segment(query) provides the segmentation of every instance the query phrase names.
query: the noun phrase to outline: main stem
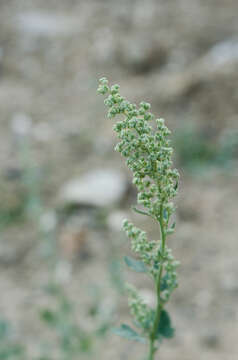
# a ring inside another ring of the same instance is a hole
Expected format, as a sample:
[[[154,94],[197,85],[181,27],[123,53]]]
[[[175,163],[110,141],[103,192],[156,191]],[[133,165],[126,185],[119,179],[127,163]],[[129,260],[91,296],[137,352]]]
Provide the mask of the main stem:
[[[164,226],[163,215],[163,209],[164,211],[163,204],[160,207],[160,216],[159,220],[161,237],[161,242],[160,255],[159,262],[160,260],[159,270],[156,279],[155,283],[157,298],[157,305],[156,309],[154,322],[152,330],[150,336],[150,342],[149,355],[148,360],[154,360],[154,356],[157,349],[154,345],[156,338],[159,324],[162,307],[160,296],[161,290],[161,283],[163,271],[163,257],[165,246],[166,238],[166,234]]]

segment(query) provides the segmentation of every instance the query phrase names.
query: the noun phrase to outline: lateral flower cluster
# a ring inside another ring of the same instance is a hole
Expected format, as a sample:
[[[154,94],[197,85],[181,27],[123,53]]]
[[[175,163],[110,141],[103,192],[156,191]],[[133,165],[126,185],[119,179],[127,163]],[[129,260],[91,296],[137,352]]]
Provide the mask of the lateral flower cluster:
[[[153,310],[149,308],[150,307],[146,304],[138,293],[136,289],[131,285],[127,285],[127,289],[129,297],[129,305],[131,314],[134,318],[139,327],[143,329],[145,331],[149,329],[150,328],[153,321]]]
[[[157,276],[160,264],[163,263],[166,272],[162,279],[161,286],[161,300],[164,304],[169,300],[170,296],[174,289],[176,289],[178,285],[177,278],[176,270],[179,264],[179,262],[174,259],[171,249],[170,250],[166,245],[162,255],[161,251],[162,245],[161,241],[148,240],[145,232],[135,226],[127,220],[123,220],[123,228],[131,242],[131,250],[138,254],[140,258],[147,267],[148,272],[153,276],[155,281]]]

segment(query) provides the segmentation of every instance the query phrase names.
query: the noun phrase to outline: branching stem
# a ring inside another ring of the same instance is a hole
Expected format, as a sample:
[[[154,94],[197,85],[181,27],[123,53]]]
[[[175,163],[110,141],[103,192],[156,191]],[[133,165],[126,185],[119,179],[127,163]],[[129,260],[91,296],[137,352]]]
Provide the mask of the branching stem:
[[[156,341],[157,334],[160,318],[162,308],[161,297],[160,299],[161,287],[161,283],[163,271],[163,256],[165,247],[166,237],[166,233],[164,228],[163,213],[164,207],[163,209],[163,204],[161,204],[160,209],[160,217],[159,221],[161,238],[160,261],[160,263],[157,277],[155,281],[156,292],[157,296],[157,303],[154,321],[154,323],[151,334],[150,335],[150,344],[149,355],[148,360],[154,360],[154,355],[156,351],[156,347],[154,345],[155,339]]]

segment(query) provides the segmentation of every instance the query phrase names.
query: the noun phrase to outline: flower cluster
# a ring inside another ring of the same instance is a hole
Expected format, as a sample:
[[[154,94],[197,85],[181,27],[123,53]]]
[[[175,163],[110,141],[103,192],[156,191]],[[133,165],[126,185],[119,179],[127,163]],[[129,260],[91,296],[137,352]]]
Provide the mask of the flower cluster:
[[[108,117],[113,119],[116,115],[120,115],[120,119],[115,123],[114,128],[120,141],[114,148],[126,158],[126,163],[133,174],[133,182],[138,190],[137,202],[140,208],[133,208],[137,212],[149,216],[159,222],[161,239],[149,241],[145,232],[135,226],[126,219],[123,224],[123,228],[130,239],[132,251],[138,255],[140,260],[126,258],[126,264],[137,272],[146,272],[152,276],[155,286],[157,301],[157,306],[155,310],[149,308],[133,287],[129,287],[129,305],[136,324],[143,329],[143,337],[146,332],[150,343],[150,352],[149,359],[153,360],[156,349],[155,343],[159,338],[159,334],[169,338],[173,332],[168,314],[163,308],[165,304],[169,299],[172,292],[177,286],[177,280],[176,269],[178,265],[166,245],[166,239],[168,235],[174,232],[175,224],[170,222],[171,216],[175,210],[173,199],[177,193],[179,174],[177,170],[172,167],[172,158],[173,150],[170,145],[169,135],[171,134],[170,130],[166,127],[163,119],[156,119],[150,111],[150,104],[142,101],[139,106],[131,103],[119,94],[119,85],[114,85],[110,87],[106,78],[102,78],[99,82],[98,92],[107,96],[104,102],[108,109]],[[124,336],[138,339],[138,335],[126,325],[120,329],[120,335],[124,334]]]
[[[148,241],[146,233],[135,226],[127,220],[123,220],[123,228],[127,235],[131,240],[131,245],[132,251],[139,254],[141,258],[146,265],[152,265],[153,261],[155,261],[158,256],[157,254],[158,250],[158,243],[155,241]]]
[[[151,325],[153,321],[153,310],[149,308],[150,307],[146,304],[138,293],[136,289],[131,285],[127,285],[127,290],[129,298],[129,304],[131,315],[132,315],[139,326],[140,327],[145,330],[150,328]]]
[[[176,270],[180,263],[174,259],[174,258],[171,251],[172,250],[167,247],[165,247],[162,260],[164,265],[165,270],[165,274],[162,280],[160,288],[161,292],[161,299],[163,303],[165,303],[169,300],[170,296],[174,290],[178,287],[177,276]]]
[[[105,105],[109,107],[108,116],[112,118],[119,114],[124,115],[124,119],[119,121],[114,125],[114,129],[117,133],[120,141],[114,148],[127,158],[126,163],[133,173],[133,182],[139,191],[138,196],[138,203],[144,206],[150,215],[158,220],[161,216],[161,203],[164,209],[168,217],[174,212],[174,206],[171,200],[177,195],[177,186],[179,175],[177,170],[172,168],[172,156],[173,150],[170,146],[170,141],[168,137],[171,133],[169,129],[165,126],[163,119],[155,119],[156,130],[151,123],[155,116],[150,111],[150,104],[145,102],[141,102],[139,108],[134,104],[132,104],[119,94],[119,85],[113,85],[110,89],[106,78],[101,78],[98,92],[104,94],[109,94],[105,101]]]
[[[148,241],[146,233],[135,226],[127,220],[124,220],[123,224],[123,228],[127,235],[131,240],[131,250],[138,254],[145,265],[147,265],[148,271],[153,277],[155,280],[157,275],[160,264],[163,262],[166,273],[162,279],[161,288],[161,298],[164,303],[168,301],[170,296],[174,289],[178,287],[176,269],[180,263],[175,260],[170,249],[166,246],[162,255],[161,253],[161,241]]]

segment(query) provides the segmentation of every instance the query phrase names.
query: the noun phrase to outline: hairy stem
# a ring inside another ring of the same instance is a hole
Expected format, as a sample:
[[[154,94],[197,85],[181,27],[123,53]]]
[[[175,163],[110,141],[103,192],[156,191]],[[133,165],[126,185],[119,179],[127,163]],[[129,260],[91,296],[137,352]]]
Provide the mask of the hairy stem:
[[[164,226],[163,215],[163,209],[164,211],[163,204],[160,207],[160,219],[159,219],[161,238],[160,259],[160,263],[157,277],[155,283],[157,298],[157,303],[154,322],[152,330],[150,336],[150,347],[148,360],[154,360],[154,355],[157,349],[154,345],[156,338],[159,324],[162,307],[161,298],[160,299],[161,287],[161,283],[163,271],[163,257],[165,246],[166,238],[166,234]]]

